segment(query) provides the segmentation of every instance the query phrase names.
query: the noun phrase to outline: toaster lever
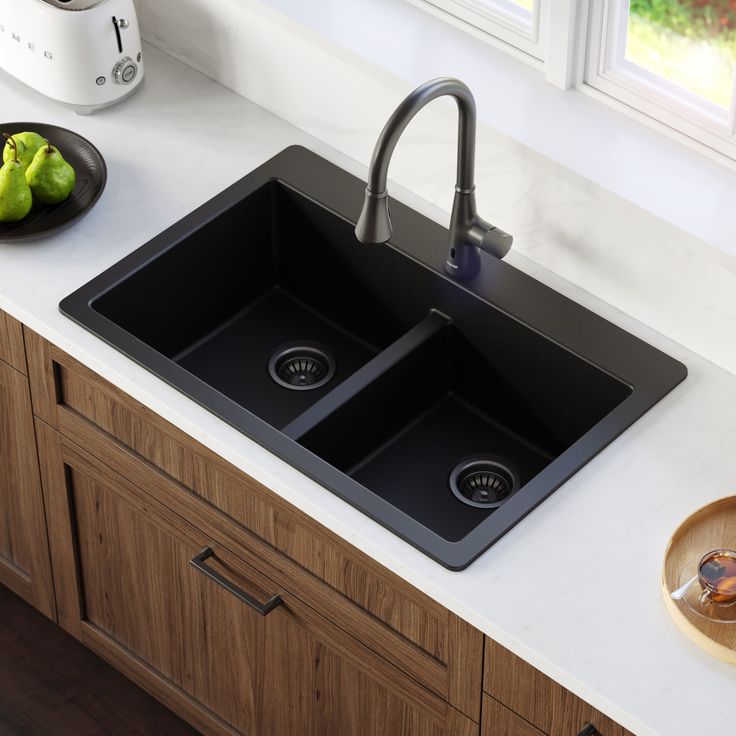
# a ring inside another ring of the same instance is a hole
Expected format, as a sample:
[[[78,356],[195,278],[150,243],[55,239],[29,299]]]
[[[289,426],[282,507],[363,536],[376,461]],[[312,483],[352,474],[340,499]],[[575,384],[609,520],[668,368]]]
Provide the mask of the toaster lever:
[[[113,15],[112,20],[115,30],[117,41],[119,53],[123,54],[123,47],[120,29],[122,26],[123,21],[120,21]]]

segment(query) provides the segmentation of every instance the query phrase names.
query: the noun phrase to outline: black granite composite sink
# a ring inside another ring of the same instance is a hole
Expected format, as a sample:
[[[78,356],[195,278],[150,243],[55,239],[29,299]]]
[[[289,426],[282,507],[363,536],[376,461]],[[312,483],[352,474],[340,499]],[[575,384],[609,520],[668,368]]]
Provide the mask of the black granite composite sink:
[[[683,365],[501,261],[484,255],[480,274],[461,285],[442,273],[447,231],[396,201],[391,205],[397,235],[389,246],[362,246],[352,233],[362,202],[364,183],[303,148],[292,146],[61,302],[61,311],[450,569],[463,569],[687,376]]]

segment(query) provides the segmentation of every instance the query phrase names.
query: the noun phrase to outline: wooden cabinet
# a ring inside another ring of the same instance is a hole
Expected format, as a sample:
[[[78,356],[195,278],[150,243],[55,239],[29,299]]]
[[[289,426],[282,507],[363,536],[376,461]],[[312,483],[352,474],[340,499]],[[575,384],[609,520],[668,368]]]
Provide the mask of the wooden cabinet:
[[[0,359],[23,374],[27,373],[26,357],[24,345],[23,330],[21,323],[0,310]]]
[[[185,519],[207,519],[231,539],[230,544],[246,542],[259,558],[280,569],[289,588],[314,609],[337,624],[477,723],[480,719],[483,637],[479,631],[284,501],[280,497],[222,459],[51,344],[29,331],[26,336],[34,405],[37,415],[123,476],[142,486]]]
[[[59,624],[206,734],[262,736],[479,736],[576,736],[590,723],[597,736],[631,736],[621,727],[488,638],[480,632],[161,418],[42,338],[27,329],[25,338]],[[30,422],[27,381],[20,373],[7,366],[15,381],[17,413],[24,384],[26,425]],[[191,564],[204,549],[210,550],[204,569]],[[264,614],[257,605],[276,597],[280,603]],[[0,341],[0,354],[10,355],[11,340]],[[32,440],[15,455],[36,453]]]
[[[588,736],[631,736],[621,726],[491,639],[486,637],[484,677],[484,691],[492,698],[484,697],[484,727],[491,736],[505,736],[518,733],[524,735],[537,733],[537,731],[523,731],[522,725],[508,726],[506,731],[501,730],[497,735],[493,725],[494,717],[486,711],[491,707],[491,714],[498,711],[493,702],[502,703],[521,718],[522,723],[531,724],[544,736],[578,736],[589,723],[596,730]]]
[[[483,715],[481,729],[481,736],[549,736],[500,703],[484,693],[483,700]],[[585,723],[579,730],[566,732],[571,736],[600,736],[600,732],[591,724]],[[634,736],[630,732],[623,730],[623,736]]]
[[[481,736],[546,736],[542,732],[507,708],[487,695],[483,696],[483,715],[481,731]]]
[[[242,547],[237,555],[224,546],[207,520],[195,527],[147,493],[44,424],[39,422],[42,470],[54,521],[51,531],[52,555],[64,585],[58,599],[60,619],[68,630],[158,696],[205,733],[268,736],[384,736],[470,736],[478,733],[478,725],[295,596],[286,586],[281,572]],[[281,603],[264,615],[241,599],[241,592],[259,602],[279,595]],[[215,553],[204,563],[221,578],[216,582],[190,563],[206,547]]]
[[[0,359],[0,583],[4,584],[48,616],[54,619],[55,610],[43,504],[36,452],[36,445],[28,382],[27,377]],[[18,346],[16,332],[7,328],[14,323],[0,311],[0,353],[22,367],[26,364],[21,342]]]

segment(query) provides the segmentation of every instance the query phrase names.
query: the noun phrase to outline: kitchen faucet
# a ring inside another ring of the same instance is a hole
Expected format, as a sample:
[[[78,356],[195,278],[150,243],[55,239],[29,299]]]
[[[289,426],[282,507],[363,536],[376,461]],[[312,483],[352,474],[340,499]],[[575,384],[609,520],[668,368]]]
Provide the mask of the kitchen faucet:
[[[388,167],[395,147],[406,126],[425,105],[439,97],[447,95],[456,98],[459,114],[457,165],[457,178],[450,224],[448,256],[445,265],[446,272],[458,279],[470,278],[480,270],[480,249],[502,259],[508,252],[513,240],[512,236],[486,222],[477,213],[474,190],[475,141],[476,135],[476,105],[470,89],[460,80],[447,77],[429,81],[414,90],[398,107],[389,119],[379,137],[372,156],[363,208],[355,230],[356,238],[363,243],[380,244],[388,242],[393,234],[388,203],[387,182]]]

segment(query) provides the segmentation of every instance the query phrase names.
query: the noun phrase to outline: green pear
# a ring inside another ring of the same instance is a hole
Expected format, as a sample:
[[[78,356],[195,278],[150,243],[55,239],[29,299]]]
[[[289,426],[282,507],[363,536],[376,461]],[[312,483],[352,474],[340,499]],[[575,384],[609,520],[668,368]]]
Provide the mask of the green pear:
[[[37,151],[32,162],[25,173],[26,179],[36,201],[43,204],[57,204],[63,202],[71,195],[76,183],[76,176],[73,167],[65,161],[58,149],[46,141],[44,146]]]
[[[31,190],[26,181],[24,169],[18,157],[15,143],[11,137],[7,137],[12,149],[16,152],[13,158],[4,163],[0,171],[0,222],[8,223],[20,221],[27,216],[31,209],[33,202]]]
[[[37,133],[27,131],[12,135],[13,139],[17,147],[17,156],[23,166],[24,170],[28,168],[32,162],[35,155],[40,148],[46,144],[45,139]],[[11,148],[9,143],[6,143],[3,153],[3,161],[6,162],[15,158],[15,151]]]

